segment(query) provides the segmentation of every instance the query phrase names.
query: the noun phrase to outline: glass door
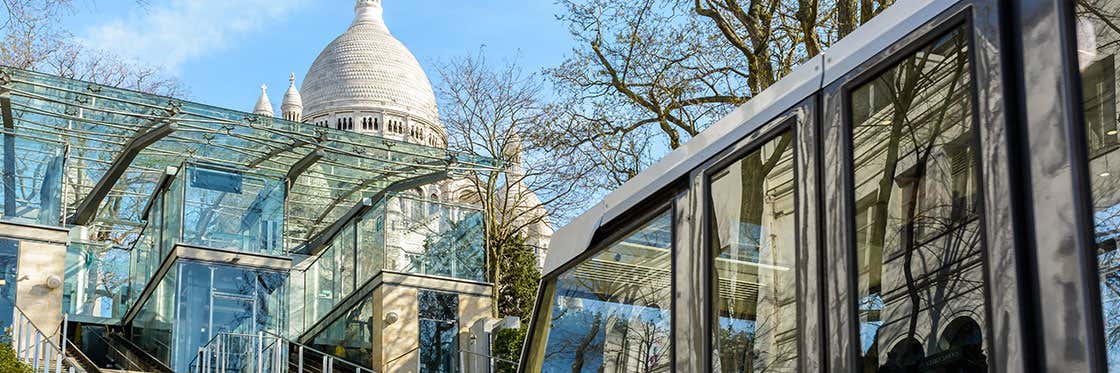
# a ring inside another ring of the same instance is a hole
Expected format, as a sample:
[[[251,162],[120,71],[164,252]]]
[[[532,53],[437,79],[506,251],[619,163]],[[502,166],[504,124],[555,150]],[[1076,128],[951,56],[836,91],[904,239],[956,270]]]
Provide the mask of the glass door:
[[[211,337],[221,333],[244,334],[250,335],[256,332],[256,300],[252,297],[215,293],[211,299],[212,305],[210,325]]]

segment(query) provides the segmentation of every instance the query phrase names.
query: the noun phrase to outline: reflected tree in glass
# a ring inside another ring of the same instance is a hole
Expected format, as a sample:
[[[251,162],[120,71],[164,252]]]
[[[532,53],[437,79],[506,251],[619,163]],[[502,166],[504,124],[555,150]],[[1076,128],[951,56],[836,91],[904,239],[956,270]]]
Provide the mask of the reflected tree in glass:
[[[723,372],[797,372],[798,339],[797,322],[798,318],[795,233],[795,211],[794,164],[791,133],[787,131],[766,143],[729,166],[716,171],[711,178],[711,240],[713,273],[712,298],[719,300],[713,310],[719,322],[712,338],[715,349],[713,368]]]
[[[1076,0],[1078,58],[1082,85],[1082,105],[1087,154],[1089,159],[1091,189],[1093,201],[1100,295],[1108,369],[1113,372],[1120,371],[1120,270],[1120,239],[1120,151],[1120,138],[1118,132],[1116,55],[1120,48],[1120,0]]]
[[[947,33],[851,92],[853,177],[856,208],[853,218],[859,278],[857,308],[859,312],[862,364],[864,372],[952,368],[970,372],[987,370],[981,340],[957,339],[958,344],[951,343],[945,327],[950,321],[964,316],[984,326],[983,262],[976,143],[971,104],[972,88],[967,33],[960,28]]]
[[[668,212],[657,217],[629,235],[559,276],[545,351],[544,371],[597,372],[650,372],[670,369],[671,353],[670,334],[672,219]]]

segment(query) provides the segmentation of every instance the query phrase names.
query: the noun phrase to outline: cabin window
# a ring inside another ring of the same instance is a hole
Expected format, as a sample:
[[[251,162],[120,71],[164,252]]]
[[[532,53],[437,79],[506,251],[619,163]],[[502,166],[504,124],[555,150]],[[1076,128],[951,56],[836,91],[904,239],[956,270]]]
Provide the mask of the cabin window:
[[[1120,372],[1120,234],[1120,174],[1120,135],[1117,131],[1118,116],[1116,55],[1120,50],[1120,12],[1120,1],[1116,0],[1077,1],[1077,48],[1082,90],[1084,126],[1093,212],[1097,265],[1101,307],[1108,367],[1109,372]]]
[[[853,211],[851,232],[855,235],[857,293],[854,300],[859,324],[859,368],[863,372],[926,371],[987,371],[983,334],[987,326],[985,313],[984,238],[982,234],[977,143],[972,102],[973,79],[971,75],[968,33],[961,27],[929,43],[851,91],[850,106],[853,200],[857,202]],[[962,332],[945,330],[950,325],[963,326]]]
[[[797,268],[794,154],[793,133],[787,132],[770,140],[732,164],[712,173],[710,184],[710,265],[712,269],[711,292],[713,320],[718,320],[712,329],[713,369],[724,372],[798,371],[799,311]]]
[[[555,282],[555,295],[541,307],[549,307],[542,314],[548,330],[543,332],[547,337],[541,371],[604,372],[659,372],[672,370],[671,322],[672,286],[671,260],[673,232],[671,214],[667,212],[659,215],[598,253],[559,275]]]

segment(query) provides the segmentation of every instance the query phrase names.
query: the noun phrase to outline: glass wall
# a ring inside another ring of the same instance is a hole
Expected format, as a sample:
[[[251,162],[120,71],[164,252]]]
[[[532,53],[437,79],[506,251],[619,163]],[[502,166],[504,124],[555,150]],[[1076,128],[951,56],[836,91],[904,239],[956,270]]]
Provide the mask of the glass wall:
[[[555,282],[554,297],[541,304],[550,311],[539,313],[547,318],[539,321],[544,328],[538,331],[545,341],[541,362],[543,371],[602,372],[642,372],[671,370],[671,304],[673,219],[670,211],[659,215],[600,252],[559,275]],[[691,349],[699,346],[684,346]]]
[[[418,295],[420,373],[451,373],[459,371],[459,345],[458,341],[459,327],[458,315],[459,311],[459,300],[456,294],[439,292],[428,290],[419,290]]]
[[[373,296],[366,298],[340,318],[333,322],[312,340],[311,346],[316,349],[327,352],[356,364],[372,369],[373,348],[374,344],[374,317]]]
[[[16,297],[17,291],[19,262],[20,242],[16,240],[4,239],[0,238],[0,281],[4,281],[0,284],[0,333],[11,333],[14,320],[14,311],[16,304]],[[10,338],[10,336],[0,335],[0,338]]]
[[[1120,201],[1120,142],[1120,137],[1118,133],[1117,70],[1117,54],[1120,50],[1120,1],[1114,0],[1097,1],[1077,1],[1078,62],[1081,75],[1086,146],[1089,160],[1090,181],[1095,224],[1094,226],[1100,295],[1108,369],[1112,372],[1120,372],[1120,270]]]
[[[486,254],[482,212],[474,208],[404,195],[393,195],[375,205],[370,211],[346,225],[317,256],[308,259],[310,263],[300,265],[307,269],[292,277],[292,281],[301,281],[289,287],[302,289],[303,300],[302,315],[292,316],[303,325],[293,335],[299,334],[329,314],[336,305],[383,270],[426,275],[481,282],[486,280]]]
[[[181,173],[186,179],[183,204],[182,243],[203,247],[236,251],[278,255],[283,252],[281,236],[284,212],[284,186],[280,179],[269,179],[241,172],[191,165],[185,174]]]
[[[712,369],[724,372],[798,372],[798,318],[797,275],[795,188],[793,134],[787,131],[727,167],[718,170],[711,175],[711,230],[712,267],[711,298],[718,301],[712,308],[719,326],[712,334],[714,364]]]
[[[286,326],[282,306],[286,305],[286,297],[282,288],[287,274],[272,271],[184,260],[176,263],[161,281],[153,294],[146,302],[132,322],[133,340],[150,354],[177,371],[186,371],[199,348],[221,333],[254,335],[259,332],[281,333]]]
[[[71,243],[67,250],[63,303],[63,311],[69,313],[72,320],[108,323],[117,322],[127,309],[127,295],[129,284],[130,251],[111,245]]]
[[[987,371],[983,333],[988,332],[985,310],[984,239],[982,235],[977,142],[971,99],[973,87],[970,64],[968,31],[960,27],[928,44],[852,91],[850,116],[854,190],[850,196],[856,204],[853,219],[858,278],[856,307],[858,311],[861,370],[865,372],[926,371]]]
[[[178,267],[172,267],[158,284],[151,295],[143,305],[131,323],[132,336],[131,340],[151,356],[165,363],[170,364],[172,355],[172,345],[173,339],[172,332],[175,320],[176,283],[178,279]]]
[[[37,140],[21,136],[0,132],[3,145],[0,149],[0,201],[3,207],[0,211],[0,220],[43,225],[57,226],[61,225],[62,177],[65,148],[63,144]]]

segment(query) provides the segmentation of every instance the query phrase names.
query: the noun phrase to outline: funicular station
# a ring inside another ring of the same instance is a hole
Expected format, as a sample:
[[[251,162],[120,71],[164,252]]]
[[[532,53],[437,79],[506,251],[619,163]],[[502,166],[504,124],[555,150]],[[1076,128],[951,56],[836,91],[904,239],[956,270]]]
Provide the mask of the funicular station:
[[[1120,0],[901,0],[611,193],[554,235],[520,369],[526,372],[1120,372],[1120,282],[1117,213],[1120,209],[1117,54],[1120,50]]]
[[[38,371],[237,372],[367,372],[474,371],[475,357],[488,354],[492,284],[488,284],[482,214],[474,207],[406,195],[402,191],[497,166],[493,160],[473,158],[441,149],[288,121],[7,68],[0,68],[0,102],[3,124],[0,255],[0,321],[20,357],[33,363]]]

